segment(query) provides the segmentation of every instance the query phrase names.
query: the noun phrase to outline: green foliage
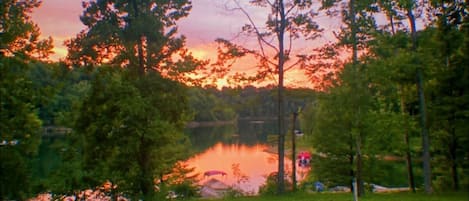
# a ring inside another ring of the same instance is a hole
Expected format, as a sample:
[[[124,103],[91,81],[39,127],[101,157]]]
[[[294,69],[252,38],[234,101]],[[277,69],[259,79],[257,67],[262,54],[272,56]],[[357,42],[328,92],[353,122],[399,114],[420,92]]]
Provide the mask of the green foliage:
[[[80,19],[87,29],[78,34],[75,38],[66,42],[69,52],[66,62],[75,67],[94,67],[105,64],[109,64],[121,67],[131,68],[134,73],[143,74],[149,70],[153,70],[179,81],[192,82],[197,82],[186,75],[204,66],[207,62],[195,59],[185,47],[185,37],[177,35],[176,21],[187,16],[191,8],[191,2],[186,0],[154,1],[139,1],[135,0],[129,1],[99,0],[101,1],[90,1],[83,4],[84,10]]]
[[[47,139],[43,139],[43,150],[50,153],[40,153],[42,157],[38,159],[38,165],[35,167],[43,170],[36,177],[36,192],[42,192],[49,191],[59,195],[71,195],[77,191],[93,187],[84,181],[85,173],[83,170],[83,157],[82,153],[83,149],[83,140],[75,133],[70,133],[66,135],[58,137],[50,137]],[[47,141],[51,141],[48,144]]]
[[[31,19],[30,15],[33,9],[39,7],[42,1],[36,0],[23,1],[17,0],[2,0],[0,3],[0,22],[2,22],[0,25],[0,54],[11,55],[25,59],[39,59],[43,60],[47,59],[53,47],[52,42],[52,38],[41,40],[39,40],[40,33],[39,28]]]
[[[182,130],[187,120],[188,105],[185,95],[185,88],[177,83],[161,77],[157,74],[152,72],[136,80],[127,71],[101,67],[92,82],[92,88],[90,93],[85,99],[75,129],[84,139],[84,170],[89,172],[88,179],[96,185],[107,179],[119,185],[119,190],[135,195],[141,193],[146,196],[150,196],[153,192],[154,179],[169,172],[175,162],[182,159],[185,155],[183,150],[187,142],[183,137]]]
[[[341,75],[343,81],[340,86],[333,88],[329,91],[320,95],[313,111],[309,110],[315,115],[306,114],[303,118],[308,117],[312,119],[304,119],[305,124],[314,124],[306,127],[312,129],[307,135],[311,135],[312,144],[318,155],[313,162],[314,171],[313,172],[315,178],[329,185],[346,185],[350,183],[354,171],[360,171],[355,168],[356,164],[354,158],[358,151],[370,157],[369,148],[374,143],[369,140],[375,135],[380,135],[369,129],[372,123],[368,117],[372,102],[371,95],[361,82],[364,82],[364,74],[358,74],[357,67],[350,65],[345,68]]]
[[[170,173],[162,177],[159,184],[158,182],[158,186],[160,189],[157,196],[162,198],[168,196],[171,194],[175,196],[179,199],[189,199],[194,197],[198,197],[199,195],[198,193],[200,189],[198,184],[199,180],[198,181],[199,174],[194,172],[195,168],[191,167],[187,164],[182,162],[177,162],[173,167]]]
[[[54,129],[71,130],[78,115],[78,110],[85,96],[90,89],[89,76],[83,69],[70,69],[60,63],[53,63],[49,64],[37,62],[31,62],[27,75],[32,81],[33,90],[40,94],[34,104],[37,109],[39,117],[43,123],[43,129],[41,129],[45,134],[42,139],[38,154],[32,161],[33,172],[31,170],[33,190],[36,193],[51,191],[58,194],[72,194],[74,190],[91,188],[83,179],[85,175],[82,166],[83,139],[74,132],[54,133]],[[46,129],[50,131],[45,132]]]
[[[467,48],[463,45],[467,40],[467,32],[462,24],[468,19],[465,13],[461,11],[466,3],[458,2],[434,1],[434,7],[440,14],[434,24],[418,32],[418,41],[414,44],[408,31],[392,24],[392,33],[386,32],[386,26],[381,30],[372,32],[364,43],[370,49],[361,60],[364,64],[360,71],[360,75],[352,74],[345,68],[339,85],[321,96],[315,105],[302,115],[304,131],[313,135],[313,146],[320,156],[312,163],[315,168],[314,179],[320,179],[326,177],[338,179],[347,177],[347,170],[340,170],[341,165],[352,164],[353,154],[347,147],[354,147],[353,139],[356,133],[362,134],[363,153],[367,157],[364,165],[365,179],[370,182],[388,173],[391,168],[378,168],[372,166],[381,166],[380,156],[392,155],[403,156],[408,150],[411,157],[421,152],[422,147],[419,143],[417,119],[421,116],[419,107],[415,77],[417,71],[422,69],[425,94],[429,94],[427,101],[429,112],[428,120],[431,133],[434,180],[436,189],[461,189],[458,185],[463,180],[467,182],[467,164],[460,159],[467,157],[467,135],[462,134],[467,131],[467,127],[463,122],[467,121],[467,71],[465,67],[467,63]],[[386,9],[389,19],[398,21],[403,19],[398,10],[412,14],[415,5],[410,1],[385,1],[378,4]],[[362,108],[361,129],[354,128],[357,124],[353,120],[360,112],[352,107]],[[323,1],[324,9],[341,5],[333,1]],[[366,4],[366,2],[354,1],[358,10],[362,8],[359,4]],[[404,143],[404,136],[410,136],[409,144]],[[326,172],[329,168],[335,168],[334,175]]]
[[[463,52],[467,52],[467,48],[464,45],[468,39],[467,30],[458,28],[461,19],[453,19],[460,17],[460,8],[456,2],[446,3],[442,11],[444,15],[440,16],[437,28],[427,30],[424,35],[428,42],[422,45],[422,54],[433,56],[426,58],[431,67],[427,72],[432,78],[430,82],[432,98],[430,100],[429,108],[432,136],[433,150],[434,159],[436,162],[434,166],[435,186],[437,189],[446,190],[450,189],[457,190],[467,187],[467,183],[468,173],[463,170],[467,168],[463,158],[468,156],[468,149],[467,145],[468,139],[467,135],[468,127],[466,123],[469,117],[467,103],[468,98],[467,91],[469,84],[468,80],[467,57]]]
[[[279,195],[279,192],[277,191],[278,187],[278,173],[276,172],[272,173],[266,178],[266,180],[265,184],[259,187],[259,194],[263,196],[275,195]],[[288,180],[292,177],[288,175],[290,174],[286,174],[285,173],[284,178],[285,189],[292,189],[292,184],[290,180]]]
[[[3,143],[0,147],[0,161],[1,167],[0,193],[1,199],[25,199],[30,191],[31,186],[30,175],[31,171],[29,161],[37,152],[38,147],[40,143],[40,133],[41,121],[38,116],[34,106],[39,96],[34,90],[32,82],[27,75],[28,69],[28,65],[21,60],[14,58],[10,58],[0,57],[0,143]]]
[[[231,107],[225,102],[210,91],[199,88],[191,88],[189,91],[189,102],[195,114],[194,121],[231,121],[236,120],[237,116],[233,108]]]

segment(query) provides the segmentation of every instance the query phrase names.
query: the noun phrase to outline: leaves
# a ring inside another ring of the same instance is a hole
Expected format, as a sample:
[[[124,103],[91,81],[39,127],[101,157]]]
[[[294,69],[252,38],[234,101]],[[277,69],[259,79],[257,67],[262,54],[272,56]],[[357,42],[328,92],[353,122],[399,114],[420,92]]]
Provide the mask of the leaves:
[[[157,176],[162,175],[169,171],[175,162],[182,159],[185,155],[183,151],[186,142],[183,137],[182,130],[187,120],[188,107],[183,87],[173,81],[168,80],[155,73],[151,73],[135,81],[129,72],[110,68],[101,68],[92,84],[93,88],[83,104],[76,126],[78,133],[82,134],[85,140],[85,151],[84,158],[85,170],[90,171],[96,183],[102,182],[105,178],[118,182],[121,190],[125,190],[137,195],[140,191],[146,195],[152,194],[153,185],[151,181]]]
[[[0,195],[2,198],[15,199],[25,199],[31,189],[30,177],[31,173],[31,169],[28,163],[37,152],[41,136],[41,121],[36,112],[35,103],[38,102],[40,94],[34,90],[32,81],[27,75],[29,69],[27,64],[21,59],[0,57],[0,142],[2,142],[0,155],[1,171],[0,175],[3,179],[0,180]]]
[[[0,2],[0,22],[2,22],[0,26],[0,48],[2,55],[4,51],[9,55],[13,55],[28,59],[32,59],[47,60],[52,51],[53,46],[51,37],[39,41],[40,29],[31,19],[30,15],[33,9],[39,7],[42,1],[36,0],[21,1],[15,0],[6,0]]]
[[[155,71],[174,80],[193,82],[198,80],[184,79],[190,73],[203,69],[206,63],[191,56],[185,47],[185,36],[177,36],[176,21],[183,17],[187,16],[192,4],[188,0],[157,1],[116,1],[104,0],[83,3],[84,11],[80,19],[87,28],[80,33],[73,39],[66,42],[70,53],[67,57],[67,63],[77,67],[82,66],[91,67],[105,64],[109,64],[118,67],[126,67],[132,69],[135,73],[142,74],[149,71]]]

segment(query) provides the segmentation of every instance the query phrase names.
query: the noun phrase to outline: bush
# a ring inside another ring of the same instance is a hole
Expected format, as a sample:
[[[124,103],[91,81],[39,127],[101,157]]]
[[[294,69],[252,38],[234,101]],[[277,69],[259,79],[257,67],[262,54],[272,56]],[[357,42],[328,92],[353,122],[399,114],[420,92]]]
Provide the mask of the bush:
[[[264,195],[273,195],[277,194],[278,184],[277,180],[278,174],[277,172],[272,172],[267,178],[266,183],[259,188],[259,194]],[[287,190],[291,190],[292,188],[292,182],[288,179],[290,178],[287,173],[284,176],[285,189]]]

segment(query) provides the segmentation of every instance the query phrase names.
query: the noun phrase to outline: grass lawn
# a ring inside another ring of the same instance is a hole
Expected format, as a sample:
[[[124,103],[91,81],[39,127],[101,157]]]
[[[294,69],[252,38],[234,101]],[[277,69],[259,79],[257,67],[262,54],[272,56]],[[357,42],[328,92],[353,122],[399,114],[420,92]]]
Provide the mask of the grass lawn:
[[[454,193],[435,193],[431,195],[427,195],[422,193],[415,193],[415,194],[406,192],[408,193],[385,193],[375,194],[369,193],[364,196],[359,198],[358,201],[425,201],[469,201],[469,193],[462,192]],[[251,197],[229,198],[224,198],[219,200],[228,201],[353,201],[353,197],[351,193],[304,193],[298,192],[300,193],[290,193],[280,196],[259,196]]]

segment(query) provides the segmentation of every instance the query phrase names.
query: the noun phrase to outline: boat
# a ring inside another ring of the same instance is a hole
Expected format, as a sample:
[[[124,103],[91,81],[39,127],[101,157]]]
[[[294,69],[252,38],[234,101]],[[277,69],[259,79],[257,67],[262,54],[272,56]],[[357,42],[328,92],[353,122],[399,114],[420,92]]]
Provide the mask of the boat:
[[[226,172],[218,170],[210,170],[205,172],[204,171],[204,176],[208,177],[207,176],[219,175],[226,176],[227,174]]]

